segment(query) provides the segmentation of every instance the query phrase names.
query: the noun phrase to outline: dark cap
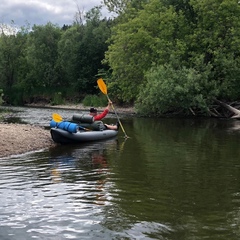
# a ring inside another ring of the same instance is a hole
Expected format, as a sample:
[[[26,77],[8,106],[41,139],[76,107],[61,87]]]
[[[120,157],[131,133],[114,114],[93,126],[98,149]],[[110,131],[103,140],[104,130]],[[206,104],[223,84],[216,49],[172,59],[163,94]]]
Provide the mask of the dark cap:
[[[96,113],[97,111],[97,109],[92,107],[90,109],[90,113]]]

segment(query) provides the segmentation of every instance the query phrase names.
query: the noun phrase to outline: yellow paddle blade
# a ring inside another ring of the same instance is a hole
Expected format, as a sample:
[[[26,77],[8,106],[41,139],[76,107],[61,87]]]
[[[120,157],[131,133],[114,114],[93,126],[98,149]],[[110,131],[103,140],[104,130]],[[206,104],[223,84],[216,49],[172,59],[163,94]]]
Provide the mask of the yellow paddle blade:
[[[52,119],[56,122],[61,122],[63,119],[62,118],[59,114],[55,113],[52,114]]]
[[[102,78],[101,78],[97,80],[97,83],[99,88],[103,94],[107,95],[107,87]]]

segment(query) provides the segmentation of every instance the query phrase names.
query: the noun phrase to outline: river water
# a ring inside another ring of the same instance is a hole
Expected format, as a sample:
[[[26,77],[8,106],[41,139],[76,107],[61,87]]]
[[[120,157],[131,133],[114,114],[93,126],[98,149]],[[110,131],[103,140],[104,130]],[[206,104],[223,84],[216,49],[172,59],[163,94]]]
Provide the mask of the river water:
[[[36,152],[13,157],[0,159],[0,240],[14,240],[43,239],[49,240],[76,239],[125,239],[196,240],[235,240],[240,239],[240,139],[240,122],[231,120],[209,119],[153,119],[129,118],[122,116],[122,123],[126,132],[131,137],[125,141],[124,136],[121,130],[117,138],[96,143],[58,146]],[[60,114],[66,119],[76,112],[72,110],[59,110],[35,108],[17,108],[14,117],[23,121],[44,126],[48,128],[51,115],[54,111]],[[104,121],[109,122],[115,121],[114,114]]]

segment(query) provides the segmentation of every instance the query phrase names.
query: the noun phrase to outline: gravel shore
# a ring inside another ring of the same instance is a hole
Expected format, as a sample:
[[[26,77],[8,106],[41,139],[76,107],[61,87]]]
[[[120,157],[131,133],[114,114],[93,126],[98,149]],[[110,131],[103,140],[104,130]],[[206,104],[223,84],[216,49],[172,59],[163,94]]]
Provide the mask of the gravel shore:
[[[1,140],[0,147],[0,158],[3,157],[9,156],[42,149],[52,146],[54,144],[51,138],[49,131],[42,128],[38,126],[34,126],[26,124],[10,124],[0,123],[0,136]]]

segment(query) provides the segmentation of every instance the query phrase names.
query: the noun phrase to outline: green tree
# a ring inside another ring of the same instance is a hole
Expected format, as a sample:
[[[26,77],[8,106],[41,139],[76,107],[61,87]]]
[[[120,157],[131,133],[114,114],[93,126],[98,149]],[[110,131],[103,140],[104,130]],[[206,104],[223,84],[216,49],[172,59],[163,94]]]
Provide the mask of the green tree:
[[[61,29],[57,26],[50,23],[44,26],[40,26],[34,25],[31,32],[28,37],[26,56],[28,70],[25,77],[24,81],[24,85],[27,87],[27,91],[31,94],[36,94],[47,93],[51,89],[58,87],[61,83],[61,74],[56,67],[56,64],[58,56],[58,43],[61,36]]]
[[[119,15],[123,14],[130,9],[134,9],[133,8],[138,11],[138,10],[143,8],[142,7],[146,2],[147,4],[148,0],[103,0],[104,5],[105,5],[110,12],[113,12]]]
[[[19,89],[19,82],[21,77],[20,73],[23,68],[24,62],[24,54],[26,46],[27,36],[30,27],[23,27],[17,31],[15,27],[13,22],[12,25],[2,25],[2,32],[0,36],[0,86],[3,90],[7,99],[7,102],[13,102],[13,101],[17,104],[22,101],[21,92]]]
[[[189,39],[189,54],[190,56],[189,61],[193,65],[200,54],[204,54],[204,62],[206,65],[210,63],[213,66],[212,73],[209,80],[215,80],[220,91],[218,96],[229,100],[233,100],[240,96],[240,48],[239,50],[240,42],[240,4],[234,0],[205,0],[200,2],[190,1],[194,10],[196,19],[193,32]]]
[[[75,24],[62,33],[61,38],[58,43],[58,55],[57,66],[60,70],[61,68],[63,82],[62,82],[61,86],[66,88],[69,94],[74,91],[75,87],[75,83],[78,78],[77,70],[79,65],[77,60],[78,50],[78,45],[81,33],[81,30],[82,26],[79,26]]]
[[[194,72],[203,78],[193,78],[184,85],[187,89],[191,88],[191,84],[201,90],[202,99],[198,101],[191,101],[188,97],[189,104],[183,104],[183,109],[187,107],[199,107],[207,111],[207,104],[217,97],[234,100],[240,95],[239,59],[240,23],[239,19],[240,13],[240,6],[238,2],[234,0],[210,0],[196,1],[190,0],[184,1],[168,0],[163,1],[151,0],[132,18],[125,18],[126,22],[118,24],[114,29],[114,33],[111,39],[109,49],[106,54],[106,60],[112,69],[113,74],[109,85],[117,96],[125,101],[134,101],[139,97],[140,102],[145,103],[139,94],[143,94],[146,86],[145,81],[147,81],[148,91],[152,83],[152,87],[156,88],[156,81],[163,81],[164,78],[154,80],[150,77],[149,72],[160,72],[166,74],[167,80],[167,72],[162,70],[162,66],[171,66],[166,69],[171,72],[171,68],[176,74],[182,72],[184,76],[189,76],[188,72]],[[162,89],[162,86],[167,84],[164,80],[164,84],[157,84],[159,93]],[[216,91],[212,91],[212,86],[216,86]],[[176,89],[172,88],[172,97]],[[157,66],[151,71],[152,66]],[[178,90],[174,94],[178,95]]]
[[[178,69],[174,68],[171,64],[162,65],[151,68],[146,74],[146,81],[140,91],[139,96],[136,102],[136,107],[139,113],[145,115],[153,115],[181,113],[186,115],[191,114],[196,110],[200,109],[202,114],[208,113],[208,104],[212,102],[212,100],[218,93],[218,89],[215,81],[209,81],[209,76],[211,73],[211,66],[206,67],[200,58],[199,64],[202,65],[202,72],[195,70],[197,69],[183,67]]]
[[[110,37],[111,33],[112,19],[101,19],[101,12],[99,7],[95,7],[89,11],[86,15],[86,23],[84,26],[84,30],[78,45],[78,57],[77,61],[79,65],[78,66],[78,72],[79,76],[77,80],[77,88],[81,92],[85,92],[89,94],[93,94],[97,91],[95,87],[96,85],[96,76],[98,73],[99,69],[103,69],[107,70],[109,66],[105,66],[101,63],[104,58],[105,51],[107,50],[108,45],[106,41]]]
[[[80,21],[76,22],[73,26],[65,31],[61,38],[59,42],[59,57],[58,62],[61,69],[63,69],[64,77],[71,88],[75,90],[80,96],[84,96],[86,94],[91,94],[96,93],[96,77],[98,70],[103,68],[108,69],[101,62],[104,57],[104,54],[107,49],[108,43],[107,45],[106,41],[109,37],[111,33],[110,29],[112,21],[113,20],[101,19],[100,7],[92,8],[84,17],[85,25]]]
[[[144,73],[151,68],[152,64],[163,64],[166,62],[180,60],[185,54],[187,46],[184,33],[187,32],[188,26],[185,22],[184,16],[180,13],[178,15],[173,7],[167,7],[157,0],[153,0],[144,6],[144,9],[139,11],[138,15],[134,18],[125,23],[120,24],[114,27],[114,32],[111,38],[111,44],[106,54],[106,60],[111,67],[113,72],[113,81],[111,85],[115,91],[118,98],[128,102],[136,100],[139,90],[140,85],[144,80]]]

